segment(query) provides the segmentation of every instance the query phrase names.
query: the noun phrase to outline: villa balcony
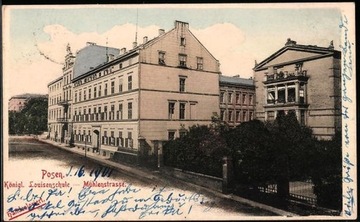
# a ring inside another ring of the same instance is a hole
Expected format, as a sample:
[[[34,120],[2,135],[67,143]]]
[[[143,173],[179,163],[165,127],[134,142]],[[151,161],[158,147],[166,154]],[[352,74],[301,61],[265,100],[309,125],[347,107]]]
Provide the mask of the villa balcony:
[[[307,81],[309,77],[307,75],[307,70],[304,70],[300,71],[296,71],[292,72],[286,71],[282,71],[272,74],[266,74],[264,84],[267,84],[272,83],[292,80],[296,80]]]

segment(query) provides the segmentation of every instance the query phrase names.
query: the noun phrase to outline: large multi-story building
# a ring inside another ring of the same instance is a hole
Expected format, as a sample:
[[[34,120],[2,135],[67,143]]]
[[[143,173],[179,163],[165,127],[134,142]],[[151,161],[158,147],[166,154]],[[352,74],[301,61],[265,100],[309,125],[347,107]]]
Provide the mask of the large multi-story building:
[[[8,104],[8,111],[13,112],[20,112],[25,106],[27,101],[28,101],[33,98],[47,98],[47,95],[26,93],[24,94],[13,96],[11,97]]]
[[[123,47],[119,52],[115,51],[111,53],[109,48],[91,44],[77,53],[70,87],[71,109],[72,116],[68,124],[74,136],[75,145],[92,147],[102,155],[110,156],[116,153],[141,153],[146,155],[156,153],[162,142],[181,136],[189,126],[196,124],[210,124],[212,115],[219,112],[219,62],[214,57],[198,40],[190,31],[188,23],[176,21],[174,28],[166,33],[160,28],[158,36],[150,40],[144,36],[142,44],[133,43],[133,49],[127,50]],[[95,59],[90,55],[95,47],[106,50],[95,54],[106,55],[106,60]],[[95,65],[88,65],[90,59],[85,59],[90,57],[92,61],[98,61]]]
[[[340,86],[341,53],[335,50],[332,41],[329,47],[321,47],[310,45],[300,45],[288,38],[285,46],[255,66],[254,71],[255,87],[257,97],[256,106],[256,118],[262,120],[274,120],[279,112],[286,113],[290,111],[295,112],[299,122],[312,128],[314,133],[318,138],[329,139],[335,134],[335,131],[341,128],[341,84]]]
[[[255,108],[255,88],[253,78],[249,79],[241,78],[238,76],[233,76],[233,77],[221,75],[219,83],[220,89],[220,119],[228,123],[232,127],[239,125],[240,123],[252,120],[254,118]]]

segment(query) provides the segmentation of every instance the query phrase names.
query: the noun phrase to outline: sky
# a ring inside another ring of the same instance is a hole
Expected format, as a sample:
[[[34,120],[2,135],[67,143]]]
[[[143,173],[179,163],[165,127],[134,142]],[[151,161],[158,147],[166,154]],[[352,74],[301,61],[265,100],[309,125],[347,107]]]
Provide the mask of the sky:
[[[244,78],[251,78],[255,61],[260,62],[284,46],[288,37],[300,44],[324,46],[329,46],[330,41],[334,41],[335,49],[339,49],[341,33],[339,25],[346,3],[326,4],[302,4],[236,4],[172,5],[168,4],[158,5],[104,5],[88,6],[82,5],[74,6],[3,6],[3,70],[5,95],[9,97],[24,93],[47,93],[47,84],[51,81],[62,75],[62,65],[66,51],[66,45],[70,43],[73,53],[86,46],[86,42],[94,42],[99,45],[120,48],[125,47],[130,49],[137,29],[138,42],[141,43],[143,36],[148,36],[150,40],[158,35],[158,29],[171,30],[174,26],[174,20],[188,22],[192,32],[219,61],[222,74],[229,76],[239,75]]]

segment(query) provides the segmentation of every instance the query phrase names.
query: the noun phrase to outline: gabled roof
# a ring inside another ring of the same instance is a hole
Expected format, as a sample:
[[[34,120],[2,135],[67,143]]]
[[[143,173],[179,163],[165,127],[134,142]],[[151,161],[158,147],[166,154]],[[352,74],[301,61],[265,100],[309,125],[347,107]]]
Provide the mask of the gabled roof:
[[[310,60],[324,57],[333,56],[340,58],[341,53],[339,52],[341,51],[334,50],[334,48],[331,42],[329,47],[321,47],[314,45],[304,45],[296,44],[296,42],[291,40],[292,39],[288,39],[288,41],[285,45],[285,46],[280,49],[258,64],[257,63],[253,69],[255,71],[256,71],[268,68],[269,63],[283,54],[288,51],[293,51],[304,52],[309,53],[309,55],[302,58],[295,58],[286,62],[283,64],[276,64],[279,65],[284,65],[302,61],[306,60]]]

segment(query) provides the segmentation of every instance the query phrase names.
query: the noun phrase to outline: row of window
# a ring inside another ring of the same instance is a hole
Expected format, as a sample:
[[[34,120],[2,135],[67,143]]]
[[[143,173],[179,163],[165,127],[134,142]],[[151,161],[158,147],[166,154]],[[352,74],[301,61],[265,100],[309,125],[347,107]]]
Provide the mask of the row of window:
[[[176,137],[176,130],[169,130],[168,133],[168,140],[174,140]],[[178,135],[180,138],[186,135],[186,131],[184,130],[179,130],[179,135]]]
[[[271,86],[267,87],[267,104],[288,103],[296,103],[294,102],[301,103],[305,103],[305,85],[304,83],[300,83],[298,89],[297,88],[295,83],[291,83],[289,84],[280,84],[275,86]]]
[[[56,90],[61,89],[62,84],[60,80],[59,82],[49,87],[49,91],[52,92]]]
[[[283,114],[284,115],[292,112],[293,113],[297,114],[295,110],[280,110],[276,111],[267,111],[266,114],[266,120],[267,120],[271,121],[276,119],[277,115]],[[299,110],[298,113],[298,119],[300,124],[305,125],[306,123],[306,110]]]
[[[253,105],[253,95],[251,94],[247,95],[249,94],[241,93],[237,93],[227,92],[225,95],[225,92],[221,92],[220,95],[220,102],[223,103],[233,103],[247,105]],[[235,94],[235,98],[234,96]],[[240,99],[241,97],[241,101]]]
[[[176,119],[175,108],[175,106],[176,102],[169,102],[168,107],[168,118],[171,119]],[[184,103],[180,102],[179,104],[179,108],[178,119],[185,119],[185,113],[186,103]]]
[[[58,109],[50,109],[48,112],[48,118],[51,120],[55,120],[57,118],[61,118],[63,114],[63,113],[61,108],[56,108]]]
[[[236,110],[227,110],[221,109],[220,112],[220,119],[226,122],[244,122],[253,120],[254,116],[253,111],[249,111],[243,110],[244,111]]]
[[[56,105],[57,104],[61,101],[62,97],[60,93],[59,95],[53,96],[50,98],[49,99],[49,105]]]
[[[114,131],[110,131],[110,135],[107,135],[107,131],[103,131],[103,136],[101,136],[101,144],[104,145],[114,146],[118,147],[133,148],[133,145],[132,132],[128,132],[127,138],[123,138],[123,132],[119,131],[118,137],[115,137],[115,135]],[[91,132],[89,129],[87,135],[85,130],[83,130],[82,134],[80,130],[74,130],[74,138],[75,142],[81,142],[92,143],[92,139]]]
[[[123,103],[119,103],[117,107],[119,109],[115,110],[115,104],[110,105],[110,110],[108,110],[108,106],[104,106],[104,110],[103,111],[101,106],[97,107],[93,107],[93,109],[89,108],[88,109],[84,108],[81,112],[81,108],[79,108],[79,113],[76,109],[74,112],[74,121],[90,121],[111,120],[120,120],[124,119],[123,112]],[[128,101],[127,106],[127,119],[133,119],[133,103]]]
[[[181,67],[186,68],[187,66],[187,55],[185,54],[179,54],[178,57],[178,66]],[[162,65],[166,65],[166,52],[164,51],[159,51],[158,56],[158,64]],[[196,57],[196,69],[199,70],[203,70],[203,57]]]
[[[93,88],[84,89],[83,91],[75,92],[75,99],[74,97],[75,102],[85,101],[89,99],[110,95],[115,93],[119,93],[124,91],[123,83],[123,79],[119,79],[117,86],[115,86],[115,80],[110,81],[110,85],[109,87],[107,82],[102,85],[101,83],[97,85],[96,86],[95,84]],[[127,90],[132,90],[133,82],[132,76],[130,74],[127,79]],[[103,90],[102,86],[104,86]]]

